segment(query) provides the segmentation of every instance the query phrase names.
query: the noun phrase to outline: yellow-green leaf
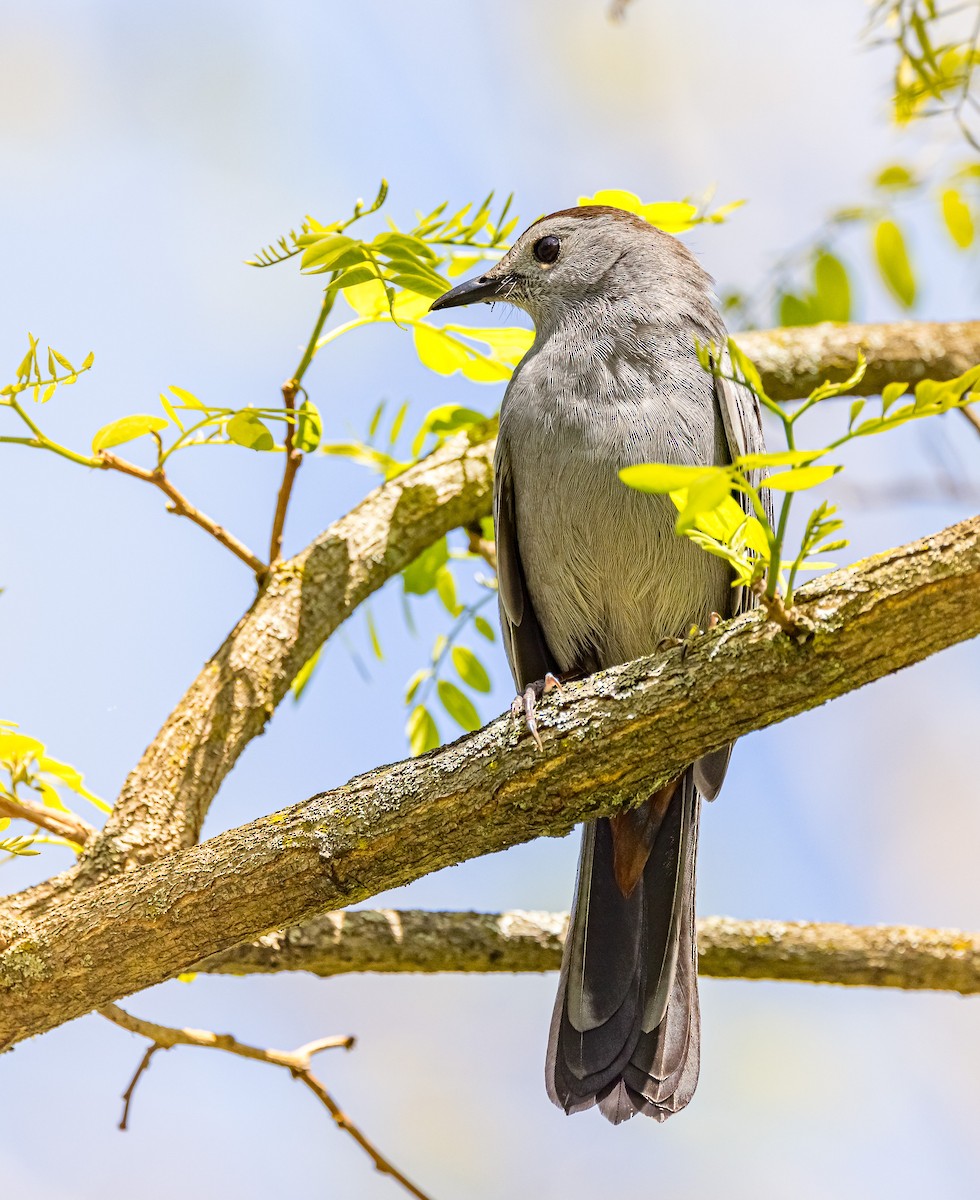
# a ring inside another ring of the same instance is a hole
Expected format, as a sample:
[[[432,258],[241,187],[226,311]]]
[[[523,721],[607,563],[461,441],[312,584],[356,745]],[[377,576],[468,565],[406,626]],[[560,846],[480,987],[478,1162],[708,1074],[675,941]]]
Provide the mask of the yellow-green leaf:
[[[735,464],[748,470],[774,466],[790,465],[794,466],[807,463],[821,456],[823,452],[818,450],[787,450],[768,453],[756,453],[741,455],[735,459]]]
[[[8,767],[14,766],[25,761],[43,756],[45,748],[41,742],[26,735],[18,733],[8,729],[1,729],[0,734],[0,763]]]
[[[675,525],[676,533],[682,533],[694,526],[695,520],[699,515],[714,510],[730,497],[731,482],[728,472],[723,469],[714,469],[707,472],[686,489],[686,495]]]
[[[169,423],[166,418],[147,414],[135,414],[115,420],[99,430],[92,441],[93,452],[99,452],[134,440],[149,433],[166,429]]]
[[[449,556],[448,547],[445,536],[428,546],[402,573],[404,593],[423,595],[431,591],[436,585],[439,571],[444,568]]]
[[[474,616],[474,623],[475,627],[482,636],[491,642],[495,642],[495,633],[492,626],[482,616]]]
[[[964,201],[959,192],[953,189],[947,189],[942,196],[942,211],[944,220],[951,237],[960,248],[967,248],[972,244],[975,232],[973,218],[969,207]]]
[[[406,724],[406,733],[408,737],[412,756],[418,756],[439,746],[440,742],[439,733],[436,724],[428,710],[424,705],[418,705],[411,712]]]
[[[205,409],[205,405],[194,395],[185,389],[172,385],[168,389],[175,396],[182,406],[203,410]]]
[[[465,646],[458,645],[453,647],[451,654],[453,663],[458,673],[465,683],[475,690],[483,693],[491,691],[491,683],[485,668],[474,652]]]
[[[447,566],[443,566],[435,573],[435,589],[446,610],[455,617],[462,611],[462,607],[457,601],[455,579]]]
[[[323,648],[322,644],[298,671],[290,686],[295,702],[299,700],[311,679],[319,662]]]
[[[480,728],[481,724],[479,715],[474,705],[461,690],[449,681],[445,680],[440,680],[437,685],[438,695],[446,711],[465,731],[470,732]]]
[[[488,347],[494,359],[516,366],[528,351],[534,339],[534,332],[518,326],[506,327],[476,327],[447,325],[442,328],[465,337],[482,343]]]
[[[294,442],[297,448],[305,452],[311,452],[317,450],[321,437],[321,418],[317,406],[310,400],[306,398],[298,411],[294,438]]]
[[[710,475],[716,475],[724,478],[727,492],[728,471],[724,468],[674,465],[659,463],[647,463],[623,468],[619,473],[620,480],[634,489],[653,494],[664,494],[694,485]]]
[[[584,196],[578,198],[578,205],[594,205],[615,207],[637,214],[654,226],[668,233],[678,233],[688,230],[698,223],[697,206],[688,202],[663,202],[645,203],[634,193],[619,189],[602,189],[590,197]]]
[[[881,170],[875,180],[875,186],[884,190],[902,190],[916,186],[916,179],[910,170],[902,164],[893,164]]]
[[[763,485],[773,490],[788,492],[793,492],[817,486],[826,481],[842,469],[839,465],[824,465],[800,467],[769,477],[763,481]]]
[[[815,300],[818,319],[842,322],[850,321],[851,305],[850,285],[847,271],[842,262],[834,255],[826,251],[818,251],[814,263]]]
[[[343,256],[360,245],[353,238],[340,234],[333,234],[315,241],[304,250],[301,259],[301,270],[329,271]]]
[[[513,369],[509,365],[482,354],[439,328],[425,324],[416,324],[413,330],[413,338],[417,354],[423,364],[441,375],[450,375],[459,370],[466,378],[476,382],[501,382],[509,379]]]
[[[888,408],[908,390],[908,383],[895,381],[886,384],[881,393],[883,407],[883,411],[887,411]]]
[[[420,685],[431,676],[432,672],[430,668],[421,668],[415,672],[406,685],[405,698],[406,705],[412,703]]]
[[[916,295],[916,283],[909,259],[903,234],[894,221],[886,219],[880,222],[875,229],[874,238],[875,255],[882,278],[891,292],[904,307],[909,308],[914,304]]]
[[[271,430],[250,410],[246,409],[232,416],[227,422],[226,431],[229,438],[238,445],[256,451],[271,451],[275,444]]]

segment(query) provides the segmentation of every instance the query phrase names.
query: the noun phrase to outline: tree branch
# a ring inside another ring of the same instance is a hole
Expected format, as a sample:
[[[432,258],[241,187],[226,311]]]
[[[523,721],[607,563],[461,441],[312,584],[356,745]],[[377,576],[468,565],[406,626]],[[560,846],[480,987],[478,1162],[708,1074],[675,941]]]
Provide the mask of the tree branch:
[[[285,462],[282,480],[278,494],[270,539],[269,561],[272,565],[280,561],[285,520],[291,494],[296,475],[302,462],[303,454],[295,445],[295,416],[296,410],[295,401],[300,385],[299,379],[293,378],[281,385],[285,408],[289,415],[284,440]]]
[[[22,819],[55,835],[66,839],[81,847],[93,839],[98,831],[81,817],[74,813],[53,809],[46,806],[12,796],[0,794],[0,816]]]
[[[906,322],[879,324],[841,324],[833,323],[740,333],[734,339],[758,367],[767,393],[775,400],[791,400],[805,395],[826,380],[841,381],[851,375],[860,350],[868,362],[865,377],[853,390],[854,395],[877,395],[888,382],[903,381],[913,385],[923,379],[949,380],[980,363],[980,321],[960,322]]]
[[[103,469],[111,469],[149,483],[161,490],[170,502],[167,509],[177,515],[186,517],[208,533],[233,554],[248,565],[261,584],[269,568],[243,543],[227,530],[194,506],[174,485],[162,469],[149,470],[102,450],[98,456]]]
[[[217,954],[194,966],[196,971],[237,975],[301,971],[324,977],[354,972],[409,973],[500,973],[553,971],[559,969],[568,914],[518,911],[499,913],[358,910],[329,913]],[[787,922],[710,917],[699,920],[699,971],[704,976],[953,991],[962,994],[980,994],[980,934],[899,926],[860,927],[827,923]]]
[[[261,732],[298,671],[355,607],[436,539],[455,527],[471,525],[489,512],[493,428],[457,436],[405,474],[380,487],[297,556],[275,567],[269,584],[185,694],[127,780],[103,834],[92,844],[79,866],[5,901],[1,912],[9,917],[37,913],[69,891],[196,842],[205,813],[224,779],[249,741]],[[778,400],[803,396],[826,377],[849,373],[859,348],[864,348],[869,367],[859,390],[869,394],[893,380],[950,379],[980,360],[980,323],[905,323],[890,325],[825,325],[740,334],[738,341],[759,366],[765,388]]]
[[[248,743],[262,731],[300,669],[357,606],[435,540],[489,505],[492,469],[491,427],[458,437],[408,471],[374,491],[298,555],[273,567],[266,587],[192,685],[124,785],[101,838],[80,865],[80,882],[91,882],[122,868],[195,843],[212,798]]]
[[[797,608],[815,631],[804,643],[783,634],[756,610],[692,639],[681,647],[573,682],[538,708],[545,753],[537,754],[521,725],[505,715],[478,732],[424,756],[368,772],[337,789],[81,892],[53,900],[41,917],[0,926],[0,1048],[169,977],[209,955],[322,911],[341,909],[448,865],[545,835],[563,835],[575,824],[640,802],[697,758],[748,733],[793,716],[980,633],[980,516],[911,544],[822,577],[799,592]]]
[[[319,1099],[340,1129],[349,1134],[368,1155],[379,1172],[389,1175],[418,1200],[429,1199],[392,1164],[345,1114],[319,1079],[313,1074],[311,1060],[314,1055],[330,1048],[353,1048],[355,1038],[348,1036],[330,1037],[317,1040],[292,1051],[259,1048],[240,1042],[229,1034],[217,1034],[210,1031],[165,1026],[139,1018],[111,1003],[98,1010],[102,1016],[125,1029],[149,1039],[151,1044],[145,1052],[123,1096],[123,1111],[119,1126],[122,1131],[127,1128],[130,1109],[136,1086],[149,1066],[154,1053],[180,1045],[220,1050],[240,1057],[284,1067]]]

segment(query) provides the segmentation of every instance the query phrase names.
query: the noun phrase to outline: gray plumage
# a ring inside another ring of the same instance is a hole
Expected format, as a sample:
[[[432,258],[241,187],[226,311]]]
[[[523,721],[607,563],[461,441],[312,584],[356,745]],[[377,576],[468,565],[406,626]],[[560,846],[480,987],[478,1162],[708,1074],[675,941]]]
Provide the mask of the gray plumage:
[[[584,207],[552,214],[525,231],[510,252],[483,276],[453,289],[433,307],[502,298],[525,309],[535,322],[535,341],[513,375],[504,397],[496,452],[494,510],[503,639],[519,693],[551,673],[584,674],[653,652],[663,640],[708,624],[711,613],[730,615],[742,601],[732,590],[728,566],[673,532],[676,513],[671,500],[628,489],[618,478],[620,468],[647,461],[709,466],[764,447],[757,403],[747,389],[715,380],[698,362],[694,341],[724,346],[725,327],[712,302],[710,279],[684,245],[628,213],[606,207]],[[695,859],[701,794],[712,800],[724,778],[730,747],[689,766],[679,780],[627,815],[585,825],[576,892],[547,1053],[548,1095],[569,1113],[597,1105],[615,1123],[641,1112],[661,1120],[687,1105],[696,1085],[700,1060],[694,907]]]

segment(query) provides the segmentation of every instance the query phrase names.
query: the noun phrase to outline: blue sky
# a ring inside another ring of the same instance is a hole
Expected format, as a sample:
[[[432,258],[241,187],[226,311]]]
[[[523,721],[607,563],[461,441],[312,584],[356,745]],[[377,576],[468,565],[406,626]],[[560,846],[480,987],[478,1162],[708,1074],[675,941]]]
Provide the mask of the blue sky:
[[[931,152],[886,128],[889,62],[858,47],[864,8],[852,0],[810,6],[636,0],[625,25],[608,23],[602,0],[329,4],[37,2],[0,13],[0,140],[7,181],[0,194],[5,266],[0,352],[11,376],[30,331],[74,357],[94,349],[97,369],[43,413],[51,429],[80,448],[114,416],[155,409],[158,391],[174,383],[218,404],[274,403],[316,315],[319,281],[292,270],[252,271],[241,260],[309,213],[329,221],[388,177],[392,217],[510,189],[527,220],[609,185],[668,200],[717,184],[719,200],[749,200],[729,223],[688,239],[721,285],[758,286],[777,255],[808,236],[832,207],[864,199],[870,174],[891,156]],[[541,1067],[555,979],[547,977],[207,980],[163,986],[131,1000],[133,1012],[164,1021],[233,1030],[241,1039],[287,1047],[332,1031],[358,1034],[358,1049],[321,1060],[322,1074],[355,1119],[434,1196],[591,1195],[656,1186],[675,1196],[968,1195],[980,1056],[977,1004],[948,997],[704,980],[704,1067],[691,1110],[662,1128],[639,1120],[615,1131],[594,1115],[565,1119],[545,1098]],[[699,911],[733,916],[980,926],[974,862],[980,826],[969,754],[980,715],[980,659],[970,645],[739,744],[723,797],[703,818]],[[139,484],[8,447],[0,455],[0,712],[85,771],[93,789],[110,798],[196,672],[252,598],[249,573]],[[0,1166],[8,1194],[40,1200],[211,1195],[217,1187],[243,1199],[299,1190],[370,1200],[397,1194],[282,1072],[189,1049],[158,1057],[137,1096],[130,1133],[117,1133],[118,1097],[142,1050],[130,1036],[91,1016],[21,1046],[3,1060]],[[368,655],[360,616],[331,647],[302,705],[285,704],[225,785],[207,821],[208,835],[404,755],[402,683],[424,660],[442,618],[429,604],[416,605],[419,638],[405,634],[397,585],[373,603],[387,657],[362,678],[351,654]],[[415,419],[439,402],[495,409],[502,390],[429,375],[396,329],[355,333],[316,362],[306,380],[333,440],[362,431],[377,400],[410,401]],[[569,904],[577,846],[574,839],[548,840],[444,872],[383,898],[391,906],[561,909]],[[194,500],[253,545],[266,543],[280,462],[272,457],[217,450],[186,456],[174,473]],[[951,422],[864,447],[848,459],[848,476],[863,487],[926,476],[939,456],[976,480],[978,447]],[[361,467],[323,458],[304,465],[287,531],[286,551],[298,549],[374,484]],[[911,229],[923,280],[920,316],[950,318],[976,315],[975,265],[947,254],[929,213]],[[852,557],[899,543],[965,516],[965,504],[849,508]],[[863,270],[856,283],[862,317],[889,320],[896,311]],[[497,645],[487,657],[495,687],[483,710],[488,717],[510,702],[509,676]],[[58,850],[3,870],[5,888],[65,864]]]

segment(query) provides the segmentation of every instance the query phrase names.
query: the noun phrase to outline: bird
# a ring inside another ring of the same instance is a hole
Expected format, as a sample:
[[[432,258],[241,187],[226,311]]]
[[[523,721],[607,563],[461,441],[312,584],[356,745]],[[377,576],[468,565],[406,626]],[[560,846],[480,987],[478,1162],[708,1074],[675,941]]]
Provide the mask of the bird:
[[[729,370],[726,328],[715,303],[712,280],[685,244],[631,212],[606,205],[584,205],[543,216],[522,233],[507,253],[482,274],[451,289],[431,304],[434,311],[472,303],[506,301],[530,315],[535,338],[505,388],[494,458],[494,513],[500,617],[506,654],[531,732],[538,738],[534,710],[543,693],[567,681],[653,653],[666,642],[754,604],[751,593],[734,589],[728,564],[675,533],[676,510],[669,498],[629,489],[619,478],[621,468],[647,462],[705,466],[729,464],[736,455],[765,452],[758,399]],[[549,1097],[569,1114],[595,1107],[614,1125],[641,1113],[661,1122],[689,1104],[701,1066],[695,911],[695,862],[702,797],[714,800],[724,780],[731,746],[707,754],[631,811],[585,824],[546,1058],[546,1084]],[[711,345],[720,369],[707,372],[698,358],[698,344]]]

